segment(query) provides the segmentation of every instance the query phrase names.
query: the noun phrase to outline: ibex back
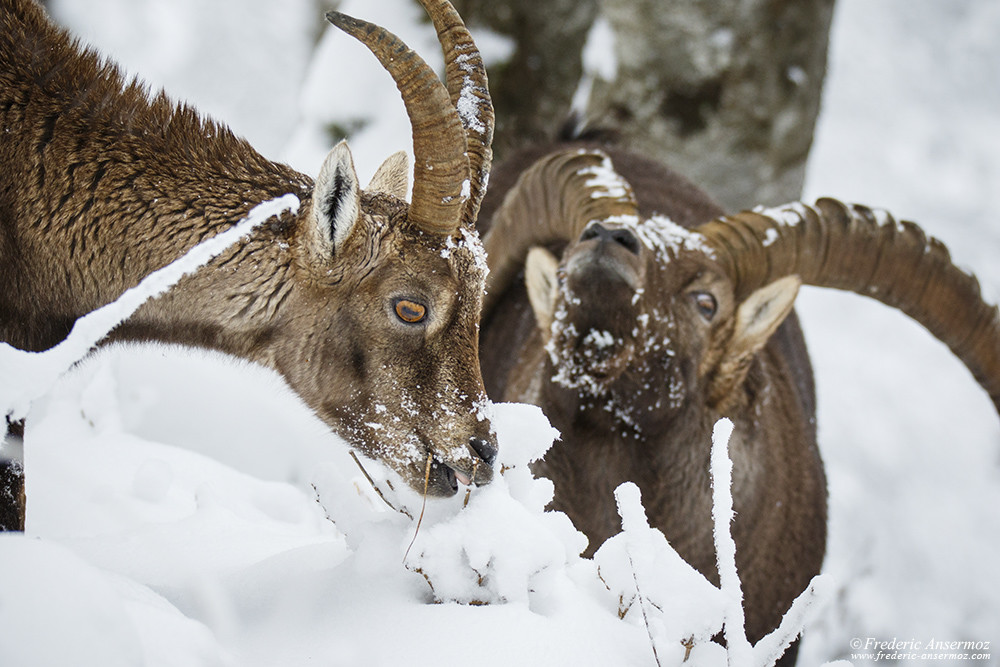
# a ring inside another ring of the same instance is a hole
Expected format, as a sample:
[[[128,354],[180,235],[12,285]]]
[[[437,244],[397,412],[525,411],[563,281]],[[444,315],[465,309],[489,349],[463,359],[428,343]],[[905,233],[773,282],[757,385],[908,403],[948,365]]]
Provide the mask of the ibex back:
[[[344,142],[332,149],[315,180],[265,158],[223,126],[123,78],[120,70],[52,24],[35,0],[0,0],[0,283],[0,339],[24,350],[45,350],[66,337],[75,319],[110,301],[199,242],[230,227],[258,203],[292,192],[303,201],[298,213],[275,218],[158,299],[149,302],[111,334],[110,340],[155,340],[216,349],[276,369],[319,416],[357,448],[395,468],[413,487],[440,495],[454,494],[458,483],[486,483],[491,479],[495,445],[477,358],[477,332],[484,280],[484,263],[474,225],[491,161],[492,113],[482,61],[459,16],[446,0],[422,0],[437,29],[447,61],[447,88],[413,51],[381,28],[332,12],[326,18],[367,45],[396,81],[412,122],[415,160],[412,205],[405,202],[408,169],[404,153],[389,157],[363,191]]]

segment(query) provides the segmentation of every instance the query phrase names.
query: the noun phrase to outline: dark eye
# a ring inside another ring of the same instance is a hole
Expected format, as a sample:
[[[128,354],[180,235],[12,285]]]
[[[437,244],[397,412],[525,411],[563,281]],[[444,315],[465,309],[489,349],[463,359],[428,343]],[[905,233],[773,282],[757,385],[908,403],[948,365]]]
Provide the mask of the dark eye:
[[[395,302],[394,309],[397,316],[400,320],[406,323],[413,324],[421,322],[424,318],[426,313],[426,309],[423,305],[410,300],[400,299]]]
[[[714,296],[707,292],[692,292],[691,296],[699,312],[705,319],[710,321],[717,312],[717,302]]]

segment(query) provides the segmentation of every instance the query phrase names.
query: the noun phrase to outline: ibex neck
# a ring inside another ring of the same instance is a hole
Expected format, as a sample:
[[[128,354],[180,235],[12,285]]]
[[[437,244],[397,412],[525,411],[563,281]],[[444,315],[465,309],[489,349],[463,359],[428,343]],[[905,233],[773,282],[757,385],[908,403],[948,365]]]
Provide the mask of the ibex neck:
[[[174,104],[163,95],[151,97],[142,84],[127,83],[116,67],[102,63],[95,53],[82,50],[40,17],[6,16],[19,39],[1,40],[0,128],[18,128],[3,135],[0,150],[0,280],[0,338],[24,349],[44,349],[62,340],[76,318],[111,301],[152,271],[172,262],[195,244],[234,224],[256,204],[289,192],[299,193],[311,187],[307,178],[264,158],[222,125],[201,119],[192,109]]]

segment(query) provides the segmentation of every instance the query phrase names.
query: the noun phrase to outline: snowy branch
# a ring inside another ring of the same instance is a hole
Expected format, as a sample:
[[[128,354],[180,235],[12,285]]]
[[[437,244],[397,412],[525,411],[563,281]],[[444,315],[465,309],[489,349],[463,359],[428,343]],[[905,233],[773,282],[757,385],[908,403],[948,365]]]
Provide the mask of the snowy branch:
[[[752,665],[752,649],[745,633],[745,621],[742,589],[735,562],[736,546],[731,533],[731,525],[734,515],[731,487],[732,481],[732,463],[728,455],[728,445],[733,429],[733,423],[726,418],[717,422],[713,430],[711,460],[711,474],[713,482],[713,508],[714,534],[721,588],[727,600],[725,635],[729,651],[729,665]]]

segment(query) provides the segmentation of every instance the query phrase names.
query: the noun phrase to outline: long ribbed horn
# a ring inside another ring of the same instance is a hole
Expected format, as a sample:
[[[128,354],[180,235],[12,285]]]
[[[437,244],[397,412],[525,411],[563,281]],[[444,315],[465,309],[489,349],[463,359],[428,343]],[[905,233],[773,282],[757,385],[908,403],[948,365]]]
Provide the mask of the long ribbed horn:
[[[819,199],[814,206],[797,203],[774,209],[745,212],[707,223],[697,229],[717,252],[717,257],[734,281],[738,299],[782,276],[797,274],[805,284],[842,289],[869,296],[906,313],[952,349],[986,390],[1000,414],[1000,314],[995,306],[984,303],[977,279],[955,267],[946,247],[939,240],[927,237],[918,226],[908,221],[897,222],[888,214],[857,205],[849,206],[832,199]]]
[[[528,250],[533,246],[576,239],[591,221],[627,217],[638,219],[638,207],[631,187],[626,180],[614,171],[609,157],[600,150],[575,149],[546,155],[523,172],[494,215],[490,229],[483,240],[490,270],[483,312],[484,318],[523,265]]]
[[[435,26],[445,59],[445,76],[447,89],[465,129],[471,175],[470,194],[463,215],[463,223],[471,227],[475,224],[481,202],[485,194],[492,162],[492,152],[491,147],[494,129],[494,112],[489,91],[486,69],[478,49],[459,14],[447,0],[420,0]]]
[[[402,96],[412,127],[414,158],[414,182],[409,217],[410,223],[431,233],[452,234],[459,226],[463,217],[470,174],[465,135],[458,113],[452,105],[449,94],[435,73],[417,54],[394,35],[381,27],[331,10],[326,15],[326,19],[367,46],[393,78]]]

